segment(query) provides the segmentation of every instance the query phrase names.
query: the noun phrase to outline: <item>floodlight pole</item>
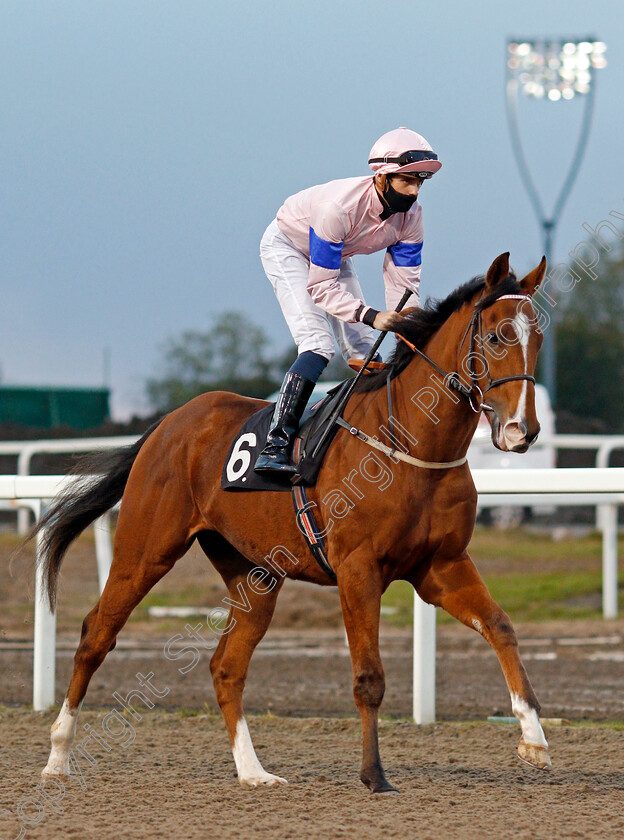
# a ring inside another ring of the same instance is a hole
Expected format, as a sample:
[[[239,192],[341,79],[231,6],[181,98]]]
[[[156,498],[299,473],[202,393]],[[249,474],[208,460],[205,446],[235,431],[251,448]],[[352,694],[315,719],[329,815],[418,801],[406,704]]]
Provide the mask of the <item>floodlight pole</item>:
[[[585,101],[581,126],[573,158],[551,215],[547,216],[529,170],[520,135],[518,111],[518,79],[509,77],[506,87],[507,116],[514,155],[519,169],[522,180],[534,209],[542,232],[543,252],[546,257],[549,269],[552,269],[552,255],[556,229],[566,202],[579,172],[582,159],[586,149],[593,113],[595,86],[595,73],[592,78]],[[551,322],[544,331],[544,340],[541,352],[543,363],[543,381],[548,391],[553,407],[557,402],[556,328],[556,312],[554,307],[551,311]],[[554,292],[549,286],[549,296]]]

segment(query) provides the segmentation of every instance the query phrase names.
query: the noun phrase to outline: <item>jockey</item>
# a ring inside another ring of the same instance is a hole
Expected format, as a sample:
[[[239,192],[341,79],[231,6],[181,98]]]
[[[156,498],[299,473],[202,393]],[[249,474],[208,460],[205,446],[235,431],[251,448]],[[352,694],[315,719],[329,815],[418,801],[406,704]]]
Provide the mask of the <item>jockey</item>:
[[[422,210],[417,198],[422,183],[442,167],[426,138],[402,126],[383,135],[372,147],[368,162],[375,176],[347,178],[312,187],[287,198],[264,234],[260,247],[261,259],[298,349],[298,357],[285,376],[276,404],[265,446],[255,464],[255,472],[290,475],[296,471],[289,461],[292,443],[306,405],[316,382],[334,354],[334,335],[345,360],[366,358],[375,341],[374,330],[392,330],[395,309],[406,288],[412,291],[411,305],[417,305],[423,240]],[[387,311],[378,311],[366,305],[351,257],[357,254],[368,254],[387,248],[383,268]]]

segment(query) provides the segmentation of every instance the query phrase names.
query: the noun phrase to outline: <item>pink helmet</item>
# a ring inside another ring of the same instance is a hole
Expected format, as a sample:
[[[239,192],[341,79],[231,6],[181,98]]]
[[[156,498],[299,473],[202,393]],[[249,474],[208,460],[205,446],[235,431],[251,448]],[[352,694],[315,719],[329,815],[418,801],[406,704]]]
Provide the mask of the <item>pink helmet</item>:
[[[371,169],[377,174],[390,174],[397,173],[414,174],[419,172],[434,173],[438,171],[442,165],[424,137],[404,127],[400,127],[385,134],[376,141],[371,150],[368,163]]]

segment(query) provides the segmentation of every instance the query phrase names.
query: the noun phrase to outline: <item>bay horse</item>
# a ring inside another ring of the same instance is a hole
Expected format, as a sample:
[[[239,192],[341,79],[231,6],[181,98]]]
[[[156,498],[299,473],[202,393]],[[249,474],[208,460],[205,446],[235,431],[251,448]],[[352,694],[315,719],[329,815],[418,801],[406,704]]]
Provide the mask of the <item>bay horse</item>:
[[[511,620],[490,595],[467,551],[475,523],[477,495],[465,457],[482,409],[486,409],[496,447],[522,453],[538,436],[533,373],[542,337],[531,298],[546,273],[546,258],[520,282],[509,271],[508,252],[495,259],[485,276],[469,281],[442,301],[396,315],[395,330],[411,344],[399,341],[386,371],[364,377],[344,410],[347,423],[367,433],[372,446],[388,424],[388,390],[395,410],[393,455],[379,456],[355,435],[341,428],[328,451],[316,485],[309,489],[336,579],[332,580],[317,564],[295,522],[290,493],[276,491],[232,493],[220,489],[221,470],[234,433],[265,402],[224,392],[205,393],[165,417],[133,445],[79,464],[77,472],[98,473],[60,497],[37,527],[44,530],[43,573],[53,609],[60,566],[68,545],[90,523],[121,499],[110,575],[98,603],[85,618],[67,695],[51,731],[51,753],[43,775],[66,774],[80,708],[90,682],[134,608],[196,539],[227,585],[232,606],[210,664],[217,700],[224,716],[240,783],[251,786],[285,783],[284,779],[265,771],[256,755],[243,712],[242,695],[251,655],[267,630],[285,577],[338,588],[352,661],[354,698],[363,726],[362,782],[374,793],[394,792],[382,768],[378,745],[378,711],[386,688],[379,648],[380,597],[393,580],[409,580],[424,601],[440,607],[483,636],[497,654],[522,731],[517,755],[540,770],[550,767],[548,747],[539,719],[539,704],[523,666]],[[420,467],[400,459],[419,457]]]

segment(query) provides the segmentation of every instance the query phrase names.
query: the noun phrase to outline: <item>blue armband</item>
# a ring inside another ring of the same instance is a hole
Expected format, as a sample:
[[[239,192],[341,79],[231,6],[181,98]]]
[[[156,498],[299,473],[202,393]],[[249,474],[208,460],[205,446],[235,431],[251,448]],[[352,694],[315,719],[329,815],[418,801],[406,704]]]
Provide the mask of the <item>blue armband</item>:
[[[398,242],[387,249],[391,256],[396,267],[416,267],[421,265],[421,255],[423,243],[412,243]]]
[[[318,236],[310,226],[309,237],[310,259],[313,264],[326,269],[339,269],[342,261],[343,242],[335,243],[327,241]]]

